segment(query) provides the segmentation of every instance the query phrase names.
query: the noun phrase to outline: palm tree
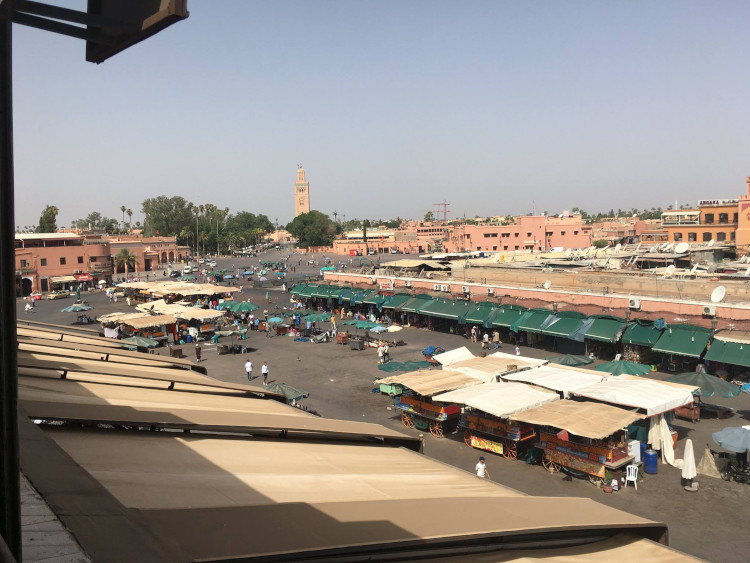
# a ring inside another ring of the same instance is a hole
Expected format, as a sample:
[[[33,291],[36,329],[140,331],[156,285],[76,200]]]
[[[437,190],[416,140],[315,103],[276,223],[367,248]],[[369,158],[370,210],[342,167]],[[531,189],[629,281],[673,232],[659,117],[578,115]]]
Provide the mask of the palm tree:
[[[185,226],[181,231],[178,236],[181,240],[182,238],[183,243],[187,244],[193,237],[193,235],[192,228],[188,226]]]
[[[198,250],[198,243],[202,243],[203,245],[203,250],[202,255],[206,256],[205,255],[205,244],[207,237],[205,233],[201,232],[198,236],[198,241],[196,244],[196,253]]]
[[[139,261],[137,255],[130,252],[127,248],[123,248],[119,253],[115,255],[114,259],[115,265],[118,270],[121,267],[123,267],[125,272],[125,276],[128,276],[130,267],[135,268]]]
[[[125,205],[121,205],[120,209],[123,215],[122,214],[122,219],[123,229],[124,231],[124,223],[125,225],[124,217],[127,210],[126,206]]]
[[[132,209],[128,208],[126,211],[126,213],[129,217],[129,228],[132,232],[132,217],[133,213]]]

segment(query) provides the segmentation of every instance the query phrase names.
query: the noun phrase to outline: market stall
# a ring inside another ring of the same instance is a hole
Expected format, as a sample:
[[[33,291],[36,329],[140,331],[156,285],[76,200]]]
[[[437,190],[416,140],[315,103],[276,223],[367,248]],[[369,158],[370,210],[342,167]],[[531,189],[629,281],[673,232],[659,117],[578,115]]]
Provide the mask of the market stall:
[[[586,474],[592,483],[602,483],[608,471],[616,471],[629,464],[635,459],[630,453],[626,427],[645,416],[624,409],[604,404],[585,401],[562,400],[518,413],[513,417],[517,422],[529,424],[538,428],[539,442],[535,445],[544,451],[543,466],[552,472],[558,472],[563,468]]]
[[[488,383],[481,385],[439,394],[434,397],[434,401],[463,406],[460,421],[461,428],[465,431],[464,440],[468,446],[502,455],[508,459],[515,460],[523,446],[537,436],[534,427],[512,421],[508,418],[517,412],[559,400],[559,396],[553,392],[535,388],[521,383]]]
[[[434,395],[461,388],[479,385],[483,382],[474,377],[450,370],[434,370],[430,371],[418,371],[379,379],[375,381],[383,393],[394,395],[394,407],[401,412],[401,421],[404,426],[429,431],[434,437],[441,437],[448,432],[452,432],[456,429],[461,410],[459,406],[439,404],[433,401]]]
[[[455,361],[450,364],[450,369],[469,375],[480,378],[486,382],[495,382],[500,375],[526,369],[544,364],[545,360],[523,357],[501,352],[497,352],[483,357],[479,356]],[[440,362],[439,358],[446,354],[443,354],[434,358]]]

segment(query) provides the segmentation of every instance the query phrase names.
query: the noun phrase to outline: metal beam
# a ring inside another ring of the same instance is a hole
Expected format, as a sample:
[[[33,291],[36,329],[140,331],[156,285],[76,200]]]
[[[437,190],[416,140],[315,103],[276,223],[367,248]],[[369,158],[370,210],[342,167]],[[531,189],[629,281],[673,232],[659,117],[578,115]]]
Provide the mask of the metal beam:
[[[10,14],[13,2],[0,2],[0,442],[2,449],[0,461],[0,534],[18,562],[22,560],[20,499],[19,447],[17,413],[18,383],[17,374],[17,339],[16,318],[14,224],[14,191],[12,77],[12,24]]]

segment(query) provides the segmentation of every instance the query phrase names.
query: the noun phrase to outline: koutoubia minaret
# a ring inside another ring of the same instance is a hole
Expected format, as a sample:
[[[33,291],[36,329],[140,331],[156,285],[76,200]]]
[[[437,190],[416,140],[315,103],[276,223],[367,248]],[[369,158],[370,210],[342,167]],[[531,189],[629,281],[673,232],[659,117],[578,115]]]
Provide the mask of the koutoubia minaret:
[[[297,180],[295,184],[295,217],[296,217],[304,213],[309,213],[310,208],[309,184],[306,180],[305,172],[301,164],[298,164],[297,176]]]

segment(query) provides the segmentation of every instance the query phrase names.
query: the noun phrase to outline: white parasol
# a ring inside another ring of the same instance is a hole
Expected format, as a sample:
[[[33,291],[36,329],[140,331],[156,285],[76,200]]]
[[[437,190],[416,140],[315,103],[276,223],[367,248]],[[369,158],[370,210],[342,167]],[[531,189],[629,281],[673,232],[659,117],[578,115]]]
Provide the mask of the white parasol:
[[[683,458],[682,479],[691,480],[695,478],[697,474],[696,469],[695,456],[694,456],[692,440],[687,438]]]

